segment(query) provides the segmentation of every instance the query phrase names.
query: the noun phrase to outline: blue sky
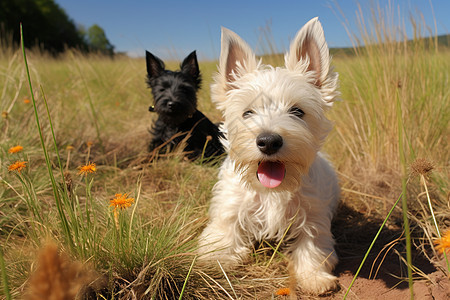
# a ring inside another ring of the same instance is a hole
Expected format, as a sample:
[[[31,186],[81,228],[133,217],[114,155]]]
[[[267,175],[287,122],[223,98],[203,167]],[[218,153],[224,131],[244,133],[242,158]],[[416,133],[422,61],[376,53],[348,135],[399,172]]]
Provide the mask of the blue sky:
[[[330,47],[338,47],[351,46],[351,42],[343,24],[344,19],[337,9],[338,5],[348,21],[353,32],[357,33],[356,26],[358,2],[361,6],[366,20],[370,18],[370,3],[375,1],[335,0],[303,0],[291,1],[261,0],[257,1],[233,0],[216,1],[212,0],[162,0],[156,1],[148,0],[55,0],[76,23],[88,27],[96,23],[103,28],[109,40],[118,51],[126,52],[134,56],[144,56],[146,49],[164,59],[181,59],[196,49],[199,59],[217,59],[220,53],[220,27],[224,26],[236,32],[254,48],[259,44],[258,39],[261,35],[261,29],[269,25],[278,51],[286,49],[297,31],[311,18],[318,16],[324,28],[326,38]],[[450,27],[450,0],[445,0],[378,0],[380,7],[385,8],[390,4],[397,18],[399,12],[405,23],[410,36],[409,13],[417,14],[419,10],[424,16],[425,22],[435,32],[434,20],[436,20],[437,34],[447,34]]]

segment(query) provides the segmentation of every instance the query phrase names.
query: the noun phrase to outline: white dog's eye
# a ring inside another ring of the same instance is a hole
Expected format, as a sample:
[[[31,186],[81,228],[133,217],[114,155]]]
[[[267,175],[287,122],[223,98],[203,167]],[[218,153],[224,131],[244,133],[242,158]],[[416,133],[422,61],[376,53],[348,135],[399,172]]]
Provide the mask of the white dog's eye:
[[[299,118],[302,118],[305,114],[303,110],[299,108],[294,106],[295,107],[292,107],[289,111],[289,113]]]
[[[242,116],[244,119],[249,117],[255,112],[251,110],[248,110],[244,112]]]

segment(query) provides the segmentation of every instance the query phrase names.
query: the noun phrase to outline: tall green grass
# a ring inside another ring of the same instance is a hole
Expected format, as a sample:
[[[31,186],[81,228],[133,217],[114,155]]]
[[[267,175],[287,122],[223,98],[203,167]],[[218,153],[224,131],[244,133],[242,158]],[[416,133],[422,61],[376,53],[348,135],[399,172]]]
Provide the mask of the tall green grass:
[[[336,130],[347,154],[342,164],[351,167],[361,164],[365,167],[364,173],[372,175],[369,171],[386,173],[393,172],[400,176],[402,162],[399,158],[399,147],[405,146],[406,164],[410,164],[417,157],[426,157],[430,160],[442,163],[446,168],[450,152],[446,151],[449,115],[449,93],[446,87],[448,80],[448,59],[450,54],[447,48],[439,49],[432,38],[423,37],[424,32],[419,30],[420,27],[413,18],[411,27],[417,28],[413,40],[408,40],[406,35],[405,20],[394,18],[398,14],[390,8],[383,9],[379,7],[371,12],[371,16],[367,18],[360,12],[360,30],[354,33],[355,56],[343,59],[335,58],[335,64],[340,74],[342,97],[344,101],[331,114],[336,123]],[[339,117],[344,110],[346,118]],[[405,134],[399,142],[401,131]],[[401,120],[401,127],[396,123]]]
[[[338,149],[347,153],[337,160],[350,188],[345,188],[347,192],[363,192],[369,195],[380,196],[362,200],[364,204],[383,211],[392,203],[395,193],[401,194],[402,204],[402,223],[405,236],[406,254],[406,263],[411,300],[414,297],[413,286],[413,271],[412,252],[411,218],[415,221],[413,227],[417,236],[423,234],[436,238],[440,237],[438,225],[444,226],[444,220],[450,215],[443,213],[440,220],[434,222],[434,230],[430,224],[430,220],[426,218],[420,220],[415,216],[425,209],[423,205],[419,207],[416,203],[422,201],[422,193],[418,192],[421,186],[409,181],[411,164],[420,156],[439,164],[444,173],[435,174],[434,183],[437,189],[448,188],[445,179],[449,156],[447,145],[449,110],[448,74],[450,53],[448,48],[439,49],[436,38],[425,38],[423,29],[414,17],[410,17],[411,26],[414,30],[414,38],[409,40],[406,34],[405,21],[396,18],[397,12],[390,5],[384,8],[378,5],[371,10],[369,18],[365,17],[361,9],[358,15],[359,31],[352,34],[355,55],[339,68],[344,102],[345,118],[341,118],[343,111],[338,109],[331,113],[336,121],[336,131],[343,146]],[[435,208],[429,206],[431,213],[436,209],[442,212],[445,208],[445,194],[437,192],[433,195],[435,199]],[[425,248],[432,248],[433,244],[431,240]],[[442,271],[447,274],[450,270],[443,267]],[[382,196],[385,201],[378,201]],[[391,210],[385,220],[391,215]]]

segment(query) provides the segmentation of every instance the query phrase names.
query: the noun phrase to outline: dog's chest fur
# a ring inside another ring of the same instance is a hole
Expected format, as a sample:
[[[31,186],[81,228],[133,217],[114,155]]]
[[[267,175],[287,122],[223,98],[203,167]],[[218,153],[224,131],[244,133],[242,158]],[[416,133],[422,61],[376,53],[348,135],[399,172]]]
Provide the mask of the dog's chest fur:
[[[295,202],[299,200],[294,198],[294,194],[288,192],[264,194],[256,192],[247,192],[251,194],[252,200],[243,203],[238,216],[239,222],[244,229],[246,231],[258,241],[265,239],[270,239],[281,240],[285,235],[289,236],[290,235],[287,231],[291,222],[294,227],[300,222],[299,218],[292,219],[297,212],[290,208],[294,206],[301,209]]]
[[[211,209],[211,211],[222,212],[221,217],[229,218],[229,222],[234,222],[245,235],[250,239],[254,241],[259,241],[264,239],[283,240],[294,238],[299,235],[292,232],[298,232],[289,228],[297,228],[305,224],[306,220],[306,209],[302,206],[300,189],[295,192],[270,192],[256,191],[247,188],[242,184],[240,175],[234,171],[234,163],[228,158],[222,167],[219,177],[221,178],[215,187],[215,194],[224,193],[229,193],[228,199],[237,199],[224,203],[223,201],[217,202],[213,198],[212,205],[222,207],[218,209]],[[235,213],[224,214],[224,211]]]

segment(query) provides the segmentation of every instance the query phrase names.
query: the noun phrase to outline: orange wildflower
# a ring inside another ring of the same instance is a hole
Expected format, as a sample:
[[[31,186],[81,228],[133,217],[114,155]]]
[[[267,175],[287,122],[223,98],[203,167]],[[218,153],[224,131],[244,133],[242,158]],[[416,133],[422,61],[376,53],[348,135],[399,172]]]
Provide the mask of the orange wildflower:
[[[31,102],[28,98],[24,98],[23,102],[26,104],[29,104]]]
[[[110,207],[113,206],[115,212],[117,209],[118,208],[123,209],[131,206],[134,201],[134,198],[128,198],[127,199],[128,195],[127,193],[122,194],[120,193],[116,194],[115,193],[115,198],[110,200]]]
[[[288,288],[281,288],[277,290],[275,294],[279,296],[289,296],[290,294],[290,289]]]
[[[71,145],[68,145],[66,148],[66,150],[70,151],[74,149],[75,148]]]
[[[15,153],[19,152],[23,150],[23,147],[19,145],[12,147],[7,151],[10,153]]]
[[[86,165],[78,167],[79,170],[78,175],[87,175],[88,173],[92,173],[96,172],[96,164],[94,163],[89,163]]]
[[[94,143],[92,141],[88,141],[87,143],[86,141],[86,144],[88,148],[92,147]]]
[[[450,249],[450,230],[447,230],[443,237],[439,239],[434,242],[436,246],[434,247],[441,253],[448,252]]]
[[[11,171],[16,171],[20,173],[26,166],[27,162],[25,161],[16,161],[8,167],[8,170]]]

